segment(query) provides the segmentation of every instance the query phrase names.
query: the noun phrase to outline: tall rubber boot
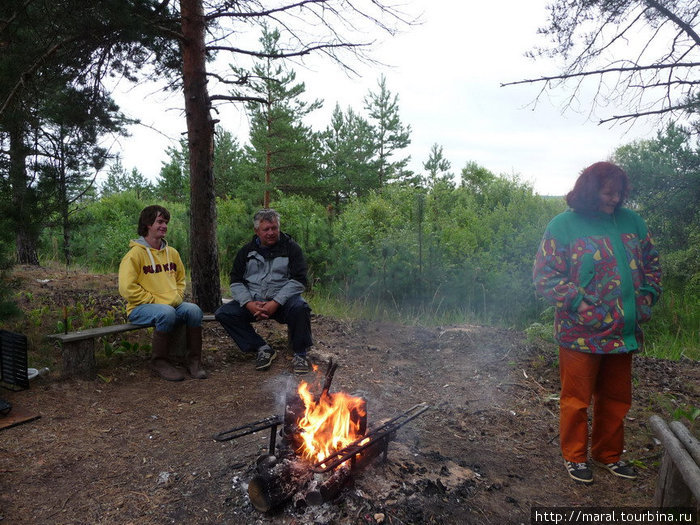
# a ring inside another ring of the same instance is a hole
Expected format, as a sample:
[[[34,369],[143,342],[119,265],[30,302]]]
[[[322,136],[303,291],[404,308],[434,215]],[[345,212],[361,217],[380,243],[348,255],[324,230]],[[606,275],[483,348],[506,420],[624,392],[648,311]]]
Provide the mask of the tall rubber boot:
[[[202,368],[201,358],[202,346],[202,327],[191,327],[187,326],[187,344],[188,348],[187,369],[192,378],[199,379],[206,379],[208,376],[207,372]]]
[[[150,363],[150,368],[153,373],[168,381],[182,381],[185,375],[168,361],[168,352],[169,334],[165,332],[161,332],[156,330],[153,334],[152,341],[152,355]]]

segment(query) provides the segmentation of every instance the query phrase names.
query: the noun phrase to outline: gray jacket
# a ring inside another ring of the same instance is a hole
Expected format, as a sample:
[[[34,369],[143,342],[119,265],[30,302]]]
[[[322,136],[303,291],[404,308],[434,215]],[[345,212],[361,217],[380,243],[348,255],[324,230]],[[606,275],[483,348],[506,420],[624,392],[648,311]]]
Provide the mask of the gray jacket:
[[[233,299],[243,306],[252,300],[259,301],[275,300],[279,304],[285,304],[290,297],[301,294],[305,289],[307,282],[307,265],[301,248],[288,234],[280,233],[280,239],[274,246],[267,248],[261,246],[256,236],[237,253],[230,275],[230,288]]]

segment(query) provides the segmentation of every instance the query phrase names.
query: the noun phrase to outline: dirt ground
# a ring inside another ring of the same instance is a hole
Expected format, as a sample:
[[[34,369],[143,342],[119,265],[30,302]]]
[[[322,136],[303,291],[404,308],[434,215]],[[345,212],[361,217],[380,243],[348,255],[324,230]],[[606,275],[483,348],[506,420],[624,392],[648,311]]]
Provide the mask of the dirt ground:
[[[672,362],[636,356],[634,367],[634,403],[626,424],[626,458],[639,466],[640,478],[630,483],[597,469],[592,487],[573,483],[564,470],[558,446],[558,369],[553,347],[528,342],[522,332],[468,324],[430,328],[363,321],[348,321],[314,315],[312,361],[320,365],[319,373],[303,376],[309,383],[321,378],[330,358],[339,364],[331,390],[360,394],[367,399],[370,428],[423,402],[431,408],[401,428],[390,445],[386,463],[379,459],[355,474],[352,482],[335,501],[301,509],[289,504],[271,515],[258,512],[250,503],[246,491],[258,457],[267,450],[269,431],[222,443],[212,438],[217,433],[282,412],[284,392],[301,379],[293,375],[283,327],[272,322],[258,324],[259,331],[281,353],[268,372],[255,372],[252,358],[242,355],[216,322],[206,324],[204,346],[209,379],[171,383],[152,377],[147,370],[147,351],[98,358],[100,378],[92,382],[61,378],[59,350],[41,354],[31,338],[30,359],[49,361],[50,375],[34,379],[27,391],[0,390],[0,397],[41,418],[0,431],[0,521],[7,523],[56,524],[162,524],[169,523],[264,524],[346,524],[369,523],[406,524],[490,524],[529,523],[532,506],[651,506],[663,447],[654,440],[647,418],[655,413],[670,421],[674,410],[699,407],[700,364],[694,361]],[[62,305],[81,302],[106,311],[121,304],[116,294],[116,276],[93,276],[83,273],[22,268],[14,273],[22,308],[29,313],[47,305],[46,319]],[[44,335],[55,331],[55,319],[38,328]],[[145,330],[125,337],[148,342]],[[698,421],[691,427],[698,436]]]

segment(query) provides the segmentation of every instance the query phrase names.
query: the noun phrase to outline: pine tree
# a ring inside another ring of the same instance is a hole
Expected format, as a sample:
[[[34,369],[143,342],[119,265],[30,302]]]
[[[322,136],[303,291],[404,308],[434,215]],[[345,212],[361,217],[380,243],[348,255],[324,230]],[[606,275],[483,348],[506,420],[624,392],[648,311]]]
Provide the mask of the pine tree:
[[[428,159],[422,165],[427,172],[426,181],[428,187],[434,187],[439,183],[454,187],[453,175],[448,171],[451,169],[451,164],[444,156],[443,151],[443,147],[433,143]]]
[[[136,0],[129,2],[103,2],[89,3],[70,0],[55,2],[44,0],[6,0],[3,4],[3,22],[0,27],[0,139],[3,143],[0,153],[8,156],[7,184],[3,189],[11,193],[9,210],[4,210],[12,220],[18,261],[38,265],[36,247],[38,238],[46,218],[46,203],[58,203],[57,193],[65,193],[65,188],[48,188],[48,178],[44,178],[44,189],[49,195],[42,195],[37,187],[39,172],[30,164],[36,156],[43,156],[46,141],[54,140],[52,156],[61,158],[59,138],[68,130],[61,128],[61,120],[74,118],[82,112],[93,125],[103,126],[108,124],[99,115],[100,111],[110,107],[100,83],[107,73],[121,74],[131,79],[135,70],[154,59],[161,70],[178,66],[172,59],[177,48],[175,43],[161,37],[161,31],[172,31],[173,22],[165,16],[159,19],[160,24],[143,22],[163,11],[156,0]],[[59,185],[68,172],[54,178]],[[83,98],[76,106],[76,93]],[[67,107],[59,108],[62,99]]]
[[[167,201],[173,201],[188,202],[190,184],[189,151],[186,139],[182,139],[179,144],[179,148],[169,147],[166,151],[169,157],[168,162],[163,164],[156,182],[155,192],[161,198]]]
[[[122,117],[111,98],[98,90],[92,89],[78,89],[71,85],[60,86],[43,101],[37,112],[38,119],[37,128],[41,130],[34,145],[33,168],[38,176],[37,186],[41,196],[44,216],[50,218],[49,222],[58,223],[63,233],[63,251],[66,264],[71,264],[71,231],[74,226],[72,218],[87,198],[94,198],[96,191],[95,183],[97,175],[104,166],[109,157],[106,149],[99,144],[105,134],[123,132],[120,124]]]
[[[378,82],[378,93],[370,92],[365,99],[365,109],[369,112],[370,120],[374,128],[375,145],[377,150],[378,182],[380,187],[392,181],[408,178],[411,174],[405,170],[411,156],[397,159],[400,151],[410,145],[410,138],[411,128],[402,124],[399,114],[398,96],[391,93],[387,88],[385,76],[382,75]]]
[[[321,176],[327,192],[331,194],[334,203],[337,209],[348,199],[354,196],[360,197],[379,187],[375,157],[376,152],[372,128],[366,120],[349,108],[344,115],[340,108],[336,103],[332,116],[330,125],[322,135],[322,171]]]
[[[246,150],[250,160],[250,180],[256,181],[264,206],[269,205],[271,191],[278,191],[287,194],[317,195],[320,190],[317,171],[318,136],[302,122],[304,117],[321,106],[321,101],[305,102],[300,98],[305,92],[305,83],[296,83],[296,73],[275,57],[280,54],[279,47],[280,33],[277,29],[271,30],[264,26],[261,39],[263,59],[258,59],[250,75],[239,69],[233,68],[240,76],[247,76],[249,83],[245,92],[237,90],[239,94],[254,94],[266,101],[263,105],[253,101],[247,104],[251,122],[250,143]]]
[[[249,195],[250,189],[245,178],[244,166],[245,156],[244,151],[232,133],[221,128],[216,129],[214,144],[214,162],[213,166],[216,196],[223,199],[239,197],[244,198]]]

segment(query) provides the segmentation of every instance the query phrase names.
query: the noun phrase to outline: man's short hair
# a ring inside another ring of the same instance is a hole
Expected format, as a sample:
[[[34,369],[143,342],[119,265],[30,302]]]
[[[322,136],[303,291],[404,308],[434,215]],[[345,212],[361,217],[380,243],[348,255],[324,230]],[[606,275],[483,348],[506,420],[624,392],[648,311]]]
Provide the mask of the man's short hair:
[[[277,222],[278,226],[280,223],[280,217],[279,213],[275,210],[271,208],[262,209],[255,213],[253,220],[254,228],[257,229],[261,221],[273,222]]]
[[[146,236],[148,232],[148,228],[153,225],[159,213],[168,223],[170,219],[170,212],[165,208],[158,205],[151,205],[143,209],[140,214],[137,232],[139,236]]]

